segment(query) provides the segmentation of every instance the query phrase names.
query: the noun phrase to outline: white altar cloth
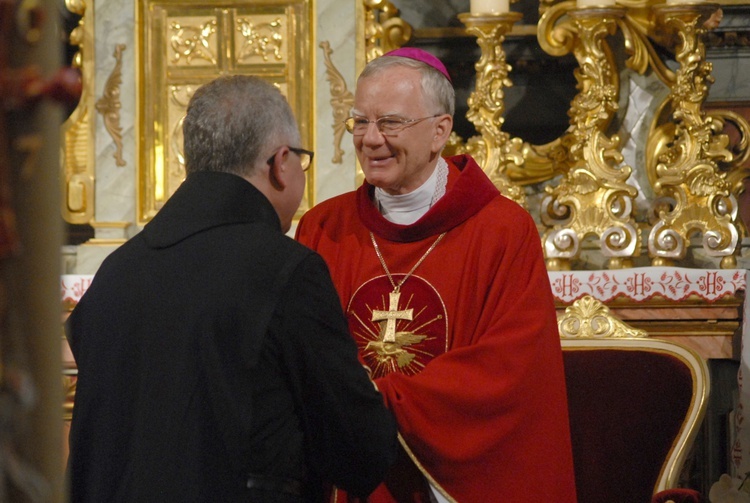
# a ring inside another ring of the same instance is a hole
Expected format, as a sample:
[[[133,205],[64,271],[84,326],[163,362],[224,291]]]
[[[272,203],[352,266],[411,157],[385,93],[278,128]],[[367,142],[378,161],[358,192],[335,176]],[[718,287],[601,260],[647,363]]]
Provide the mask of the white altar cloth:
[[[747,270],[713,270],[666,267],[644,267],[616,270],[576,271],[550,271],[549,276],[555,299],[568,304],[588,294],[604,303],[619,297],[625,297],[634,301],[643,301],[659,296],[676,301],[685,300],[693,295],[710,302],[745,290],[747,282]]]

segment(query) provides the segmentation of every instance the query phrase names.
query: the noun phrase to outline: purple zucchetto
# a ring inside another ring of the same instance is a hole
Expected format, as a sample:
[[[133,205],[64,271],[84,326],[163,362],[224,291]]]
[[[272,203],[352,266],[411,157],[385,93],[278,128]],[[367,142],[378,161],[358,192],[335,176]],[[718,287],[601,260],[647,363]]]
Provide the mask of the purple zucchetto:
[[[452,84],[452,81],[444,64],[435,56],[428,52],[418,48],[412,47],[403,47],[384,54],[384,56],[389,56],[404,57],[422,62],[434,68],[444,75]]]

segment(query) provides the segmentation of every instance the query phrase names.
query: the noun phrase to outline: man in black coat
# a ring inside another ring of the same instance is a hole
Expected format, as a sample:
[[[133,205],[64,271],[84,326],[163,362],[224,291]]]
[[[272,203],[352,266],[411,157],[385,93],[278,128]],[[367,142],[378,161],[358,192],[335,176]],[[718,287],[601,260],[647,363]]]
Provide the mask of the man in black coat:
[[[107,257],[67,323],[67,335],[79,370],[70,438],[69,476],[72,502],[302,502],[322,500],[323,482],[335,484],[355,494],[366,495],[380,482],[396,454],[396,426],[360,362],[325,264],[319,256],[286,236],[304,191],[305,173],[313,154],[299,147],[300,133],[287,102],[275,87],[253,76],[222,77],[197,90],[188,107],[183,128],[187,178],[145,229]]]

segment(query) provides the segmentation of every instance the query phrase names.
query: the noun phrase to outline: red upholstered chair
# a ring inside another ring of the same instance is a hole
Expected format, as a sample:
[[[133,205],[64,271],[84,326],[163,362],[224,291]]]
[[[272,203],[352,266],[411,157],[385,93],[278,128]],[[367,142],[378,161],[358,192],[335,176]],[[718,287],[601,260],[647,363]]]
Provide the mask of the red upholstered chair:
[[[614,317],[606,306],[591,297],[585,297],[570,306],[558,320],[564,357],[577,491],[579,503],[668,503],[700,503],[701,495],[696,491],[678,487],[680,473],[702,421],[707,405],[709,378],[706,363],[692,350],[672,342],[648,338],[644,332],[625,325]]]

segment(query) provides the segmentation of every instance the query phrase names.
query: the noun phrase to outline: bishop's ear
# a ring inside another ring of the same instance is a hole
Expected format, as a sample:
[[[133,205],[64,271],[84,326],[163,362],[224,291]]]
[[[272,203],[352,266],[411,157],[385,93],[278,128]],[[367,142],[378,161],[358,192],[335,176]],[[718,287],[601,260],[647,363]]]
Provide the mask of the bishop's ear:
[[[269,180],[273,188],[277,190],[284,190],[288,183],[287,177],[288,173],[287,161],[290,153],[288,147],[283,147],[279,149],[269,161]]]
[[[447,114],[437,117],[436,119],[435,130],[435,135],[432,143],[433,151],[440,152],[448,141],[453,127],[453,119],[451,115]]]

